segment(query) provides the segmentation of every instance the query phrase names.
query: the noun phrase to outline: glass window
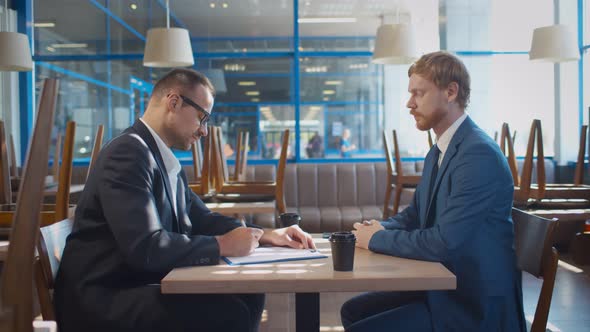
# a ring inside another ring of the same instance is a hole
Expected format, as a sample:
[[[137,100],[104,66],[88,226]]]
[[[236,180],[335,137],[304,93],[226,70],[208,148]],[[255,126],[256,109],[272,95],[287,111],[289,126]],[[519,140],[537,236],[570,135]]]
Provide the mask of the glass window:
[[[198,60],[195,67],[209,77],[217,92],[216,103],[251,103],[292,102],[291,86],[292,76],[291,78],[292,60],[288,58],[263,58],[225,59]]]
[[[107,18],[105,13],[87,1],[70,1],[65,4],[57,4],[53,1],[34,1],[34,22],[37,26],[34,31],[35,41],[35,54],[40,55],[88,55],[102,53],[106,50],[106,26]],[[68,7],[64,12],[64,5]],[[67,13],[76,13],[74,15]]]
[[[452,51],[460,50],[479,51],[529,51],[534,28],[553,24],[553,0],[531,0],[521,1],[499,0],[468,1],[458,0],[441,1],[441,13],[445,18],[445,27],[442,31],[443,48]],[[530,12],[534,7],[534,15],[523,15],[522,13]]]

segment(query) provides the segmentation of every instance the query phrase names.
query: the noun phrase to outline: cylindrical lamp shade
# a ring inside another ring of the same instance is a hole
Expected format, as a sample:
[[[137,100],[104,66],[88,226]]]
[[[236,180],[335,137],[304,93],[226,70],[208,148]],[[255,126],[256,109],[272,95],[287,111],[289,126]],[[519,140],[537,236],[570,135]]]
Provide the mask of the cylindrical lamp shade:
[[[408,64],[414,62],[418,57],[416,53],[415,38],[413,27],[408,24],[384,24],[378,28],[375,46],[373,54],[372,62],[379,64]]]
[[[544,27],[536,28],[533,33],[531,48],[529,55],[530,60],[538,60],[554,62],[560,62],[571,61],[579,59],[579,51],[573,34],[566,25],[553,25]]]
[[[194,60],[191,43],[189,36],[188,30],[179,28],[153,28],[148,30],[143,62],[144,66],[161,68],[172,67],[183,67],[194,65]]]
[[[0,71],[31,71],[33,67],[28,37],[25,34],[13,32],[0,32]]]

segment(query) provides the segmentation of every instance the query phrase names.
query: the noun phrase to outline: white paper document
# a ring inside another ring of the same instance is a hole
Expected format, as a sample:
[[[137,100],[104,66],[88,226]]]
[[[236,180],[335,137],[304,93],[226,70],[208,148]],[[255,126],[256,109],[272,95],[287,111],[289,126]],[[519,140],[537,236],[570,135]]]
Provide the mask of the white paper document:
[[[223,257],[221,258],[230,265],[237,265],[256,264],[278,262],[298,260],[316,259],[321,258],[326,258],[327,256],[313,249],[298,249],[282,247],[258,247],[251,255],[240,257]]]

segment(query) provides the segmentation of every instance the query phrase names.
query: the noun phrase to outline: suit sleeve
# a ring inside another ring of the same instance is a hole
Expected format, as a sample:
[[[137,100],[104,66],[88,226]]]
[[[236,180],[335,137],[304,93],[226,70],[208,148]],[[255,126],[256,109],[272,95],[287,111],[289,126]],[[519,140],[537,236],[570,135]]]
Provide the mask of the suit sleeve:
[[[217,241],[213,236],[202,235],[198,236],[189,236],[167,231],[162,225],[157,208],[153,192],[154,172],[157,167],[154,159],[150,157],[149,148],[138,138],[131,135],[127,137],[120,137],[121,141],[109,147],[109,152],[101,164],[102,171],[99,187],[99,196],[105,218],[119,248],[128,264],[139,270],[154,272],[168,271],[173,268],[178,267],[195,265],[216,264],[219,260],[219,249]]]
[[[471,147],[461,158],[457,165],[451,172],[452,189],[446,202],[446,206],[443,211],[439,213],[433,227],[425,229],[403,230],[383,230],[374,234],[369,243],[369,249],[375,252],[408,258],[433,261],[445,261],[459,252],[461,246],[474,232],[483,231],[488,214],[499,204],[511,204],[513,189],[511,181],[504,181],[505,176],[501,173],[501,161],[488,145],[480,144]]]

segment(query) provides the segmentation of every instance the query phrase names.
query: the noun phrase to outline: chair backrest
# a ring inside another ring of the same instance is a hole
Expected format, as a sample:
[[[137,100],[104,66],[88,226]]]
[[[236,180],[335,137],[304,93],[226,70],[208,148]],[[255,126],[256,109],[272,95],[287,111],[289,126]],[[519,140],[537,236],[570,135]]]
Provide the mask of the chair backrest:
[[[396,130],[393,130],[393,147],[395,159],[395,173],[396,171],[398,177],[403,177],[403,168],[399,150],[397,135]]]
[[[235,166],[232,181],[241,181],[245,180],[245,174],[247,166],[247,157],[249,142],[249,131],[240,131],[238,135],[236,147],[236,151]]]
[[[394,160],[391,154],[392,152],[392,143],[387,130],[383,130],[383,145],[385,150],[386,162],[388,173],[388,179],[393,173],[395,168],[394,167]],[[395,129],[394,131],[393,130],[395,136]]]
[[[584,180],[584,168],[585,156],[587,139],[588,125],[582,125],[580,132],[580,137],[578,154],[576,166],[574,173],[574,184],[579,185],[583,184]]]
[[[212,165],[211,158],[212,160],[211,151],[212,141],[215,130],[213,126],[209,126],[208,129],[209,135],[199,141],[204,145],[200,150],[200,143],[196,142],[192,147],[193,161],[194,181],[188,185],[197,195],[208,195],[210,192],[212,176],[210,175],[213,174],[211,169]],[[202,151],[201,158],[197,155]],[[202,159],[200,163],[198,161]]]
[[[38,165],[47,165],[48,161],[50,136],[57,99],[58,83],[56,79],[45,79],[40,95],[37,116],[26,159],[24,165],[23,177],[21,182],[12,226],[8,251],[2,274],[0,285],[0,331],[33,332],[33,294],[31,285],[33,284],[33,267],[35,247],[39,232],[40,215],[43,198],[43,191],[46,173],[46,169]]]
[[[6,136],[5,129],[3,121],[0,121],[0,186],[0,204],[12,204],[12,193],[11,182],[10,165],[8,160],[8,156],[6,140]]]
[[[192,157],[193,161],[193,173],[194,181],[200,180],[203,164],[203,152],[201,146],[200,141],[195,141],[191,146]]]
[[[56,142],[56,146],[55,146],[53,162],[52,173],[54,180],[54,181],[58,181],[60,162],[61,158],[62,146],[62,136],[61,132],[57,132]]]
[[[544,156],[541,123],[539,119],[534,119],[531,126],[523,168],[519,183],[518,182],[519,190],[514,191],[514,201],[521,203],[526,203],[529,198],[538,199],[542,199],[545,195],[546,181]],[[534,195],[532,195],[531,187],[535,145],[535,140],[537,143],[537,158],[536,162],[537,176],[537,181],[538,189],[536,190]],[[513,152],[513,146],[510,148],[512,140],[508,140],[509,147]],[[511,162],[511,158],[509,156],[509,166]]]
[[[58,187],[55,206],[56,209],[55,214],[55,221],[59,221],[67,218],[68,216],[69,202],[72,170],[73,156],[75,132],[76,123],[73,121],[69,121],[66,126],[66,130],[63,153],[59,174]]]
[[[508,162],[509,167],[513,178],[514,185],[519,187],[520,181],[516,157],[514,150],[514,143],[510,135],[510,131],[508,123],[503,123],[501,133],[500,142],[500,146],[501,150],[506,157]]]
[[[18,173],[17,161],[16,156],[16,150],[13,135],[9,135],[10,153],[10,172],[11,176],[17,177],[21,174]]]
[[[54,280],[61,261],[67,238],[71,232],[73,227],[73,220],[69,219],[65,219],[40,229],[39,239],[37,247],[39,256],[36,265],[37,288],[40,300],[41,309],[42,315],[44,320],[55,320],[55,315],[51,298],[50,292],[54,287]]]
[[[98,126],[94,142],[92,151],[89,166],[88,164],[87,178],[90,173],[93,166],[97,159],[102,146],[103,138],[104,127],[102,124]]]
[[[558,261],[558,255],[556,249],[552,247],[553,234],[557,219],[547,219],[513,208],[512,213],[512,218],[514,223],[515,235],[515,246],[518,268],[529,273],[538,278],[542,278],[543,282],[536,309],[534,319],[532,325],[531,332],[545,332],[550,307]]]

